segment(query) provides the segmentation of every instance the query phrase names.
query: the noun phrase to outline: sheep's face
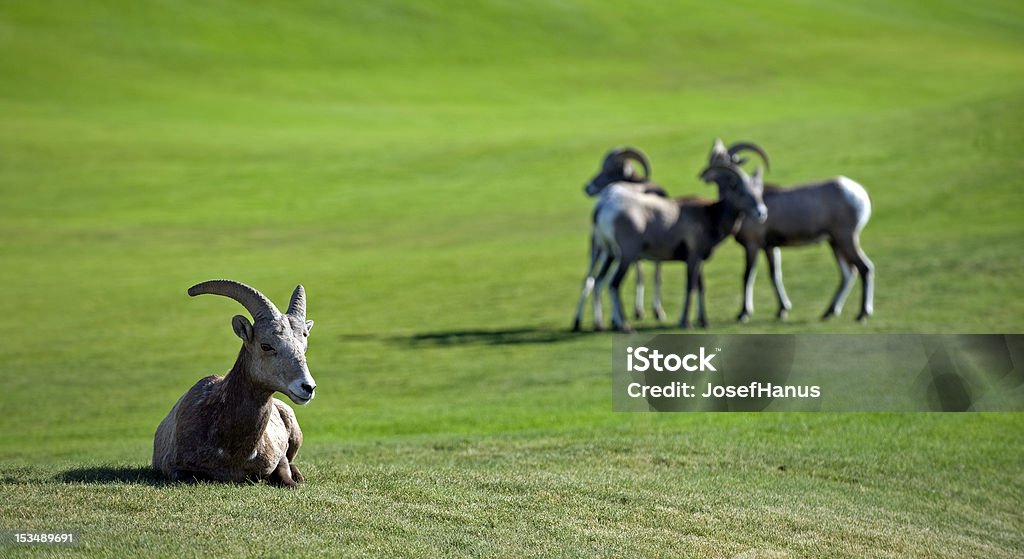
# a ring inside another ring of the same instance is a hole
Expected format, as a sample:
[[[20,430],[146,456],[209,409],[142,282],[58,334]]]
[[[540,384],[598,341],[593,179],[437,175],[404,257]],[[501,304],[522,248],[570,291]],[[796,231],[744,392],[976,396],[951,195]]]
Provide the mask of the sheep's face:
[[[308,336],[314,321],[300,319],[287,313],[275,319],[262,319],[251,325],[245,317],[238,315],[233,318],[232,323],[235,332],[242,340],[251,357],[250,370],[253,382],[264,388],[285,393],[295,404],[304,405],[314,398],[315,382],[308,369],[305,356]]]
[[[747,175],[742,169],[732,166],[714,166],[706,169],[700,177],[706,181],[718,183],[719,197],[738,209],[740,213],[753,219],[759,223],[764,223],[767,218],[767,209],[763,201],[763,172],[761,166],[756,169],[753,177]]]

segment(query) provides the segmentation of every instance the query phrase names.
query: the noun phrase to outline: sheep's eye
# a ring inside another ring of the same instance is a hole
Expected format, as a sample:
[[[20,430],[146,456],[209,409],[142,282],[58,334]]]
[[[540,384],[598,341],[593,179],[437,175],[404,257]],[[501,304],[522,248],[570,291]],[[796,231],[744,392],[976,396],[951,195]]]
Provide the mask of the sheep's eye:
[[[261,349],[268,352],[274,350],[274,349],[271,345],[264,343],[262,344],[261,345]]]

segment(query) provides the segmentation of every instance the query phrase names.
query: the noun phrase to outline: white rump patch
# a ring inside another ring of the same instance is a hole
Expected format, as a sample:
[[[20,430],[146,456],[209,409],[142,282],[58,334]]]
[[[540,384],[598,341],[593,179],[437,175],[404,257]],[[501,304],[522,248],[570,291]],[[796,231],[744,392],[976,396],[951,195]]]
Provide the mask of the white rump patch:
[[[869,196],[863,186],[849,178],[844,176],[839,176],[836,181],[843,190],[850,205],[856,209],[858,220],[857,231],[861,230],[869,220],[871,213],[871,204]]]

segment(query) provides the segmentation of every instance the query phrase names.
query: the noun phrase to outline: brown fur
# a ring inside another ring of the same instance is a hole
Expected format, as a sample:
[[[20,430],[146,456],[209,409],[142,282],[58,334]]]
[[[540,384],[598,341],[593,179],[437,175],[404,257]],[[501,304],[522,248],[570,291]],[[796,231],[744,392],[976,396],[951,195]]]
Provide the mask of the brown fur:
[[[209,376],[199,381],[180,398],[156,430],[153,458],[153,467],[172,480],[208,479],[217,481],[238,482],[249,480],[265,480],[284,486],[293,487],[302,481],[302,476],[291,462],[301,446],[302,435],[292,409],[281,400],[272,397],[273,391],[259,386],[249,376],[249,354],[244,345],[233,367],[225,377]]]

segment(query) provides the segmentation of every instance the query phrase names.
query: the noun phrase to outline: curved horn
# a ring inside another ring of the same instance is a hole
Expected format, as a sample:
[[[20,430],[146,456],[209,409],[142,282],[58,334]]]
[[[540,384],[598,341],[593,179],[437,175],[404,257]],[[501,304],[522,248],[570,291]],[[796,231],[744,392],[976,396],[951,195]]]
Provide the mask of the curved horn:
[[[232,298],[241,304],[252,316],[255,322],[264,318],[273,319],[280,317],[280,312],[272,302],[256,289],[242,283],[231,280],[211,280],[194,285],[188,289],[188,295],[193,296],[204,294],[214,294]]]
[[[293,292],[286,314],[297,318],[301,321],[305,320],[306,309],[305,300],[305,293],[302,285],[298,285]]]
[[[628,147],[614,149],[609,155],[609,157],[622,158],[631,158],[640,163],[644,170],[643,180],[646,181],[650,179],[650,163],[645,154],[643,154],[639,149],[629,147]]]
[[[733,175],[741,182],[745,182],[749,179],[745,172],[739,167],[728,165],[713,165],[705,168],[700,177],[706,181],[713,180],[713,174],[722,171],[727,172]]]
[[[770,171],[770,161],[766,152],[758,145],[752,142],[736,142],[729,147],[727,151],[730,156],[735,156],[738,152],[746,150],[752,151],[756,153],[761,157],[765,164],[765,169]]]

